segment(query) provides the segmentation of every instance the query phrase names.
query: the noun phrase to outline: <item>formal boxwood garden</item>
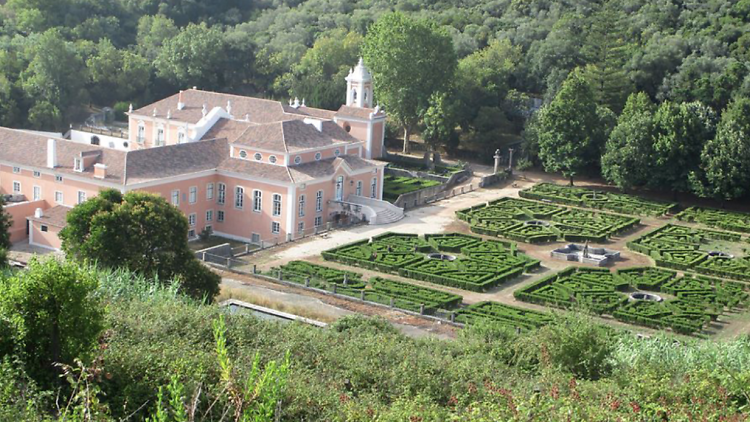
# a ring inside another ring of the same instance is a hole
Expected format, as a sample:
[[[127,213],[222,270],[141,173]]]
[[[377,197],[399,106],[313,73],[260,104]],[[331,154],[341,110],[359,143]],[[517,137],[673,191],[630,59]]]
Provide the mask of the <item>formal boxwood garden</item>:
[[[644,199],[636,196],[602,191],[572,186],[566,186],[549,183],[541,183],[519,192],[520,197],[530,199],[548,201],[568,205],[605,210],[631,215],[662,216],[675,208],[678,204]]]
[[[690,207],[676,215],[676,219],[687,222],[695,222],[703,224],[707,226],[737,232],[746,233],[750,233],[750,214],[738,212],[698,207]]]
[[[731,253],[719,250],[711,250],[717,243],[727,247],[736,246],[732,249],[741,249],[742,239],[739,234],[669,224],[652,231],[637,239],[627,243],[629,249],[649,256],[655,260],[657,266],[692,272],[719,277],[750,281],[750,261],[747,256],[738,257]]]
[[[509,198],[502,198],[498,200],[457,211],[458,218],[469,223],[472,231],[481,234],[502,237],[515,241],[530,243],[541,243],[561,240],[573,242],[591,241],[600,243],[605,241],[612,235],[630,228],[639,223],[639,219],[626,216],[576,209],[521,199]]]
[[[541,279],[515,292],[514,295],[518,300],[562,308],[578,307],[599,314],[611,315],[621,321],[656,328],[669,328],[683,334],[693,334],[701,331],[709,321],[714,320],[725,310],[745,305],[748,299],[747,287],[740,283],[697,276],[680,276],[674,271],[659,268],[643,267],[624,269],[614,272],[604,269],[571,267]],[[629,300],[629,293],[636,291],[657,292],[668,298],[662,302],[640,301]]]
[[[487,241],[477,237],[461,234],[447,234],[427,235],[423,238],[416,235],[392,233],[386,233],[370,239],[342,246],[322,253],[324,259],[410,278],[472,291],[483,291],[516,277],[539,266],[539,261],[517,252],[515,245],[507,242]],[[455,260],[432,259],[428,256],[435,253],[449,253],[454,255]]]
[[[361,274],[354,272],[340,270],[303,261],[292,261],[282,266],[271,269],[267,275],[277,278],[280,272],[283,280],[303,284],[332,292],[335,284],[337,293],[346,295],[411,311],[416,312],[432,313],[439,309],[449,309],[457,307],[462,301],[462,297],[459,295],[388,279],[376,277],[364,282]]]
[[[455,321],[467,324],[471,324],[483,321],[491,321],[512,328],[529,330],[549,324],[552,320],[551,316],[547,313],[523,309],[489,301],[485,301],[471,305],[456,311]]]

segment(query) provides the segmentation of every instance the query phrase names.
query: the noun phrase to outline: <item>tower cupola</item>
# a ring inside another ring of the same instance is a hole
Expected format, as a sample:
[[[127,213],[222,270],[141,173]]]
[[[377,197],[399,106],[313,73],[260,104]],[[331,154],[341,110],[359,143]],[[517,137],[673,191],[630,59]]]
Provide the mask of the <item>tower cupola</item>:
[[[372,108],[372,100],[373,90],[372,85],[373,79],[372,75],[365,65],[361,57],[356,67],[350,70],[349,74],[346,78],[347,84],[347,94],[346,105],[356,107]]]

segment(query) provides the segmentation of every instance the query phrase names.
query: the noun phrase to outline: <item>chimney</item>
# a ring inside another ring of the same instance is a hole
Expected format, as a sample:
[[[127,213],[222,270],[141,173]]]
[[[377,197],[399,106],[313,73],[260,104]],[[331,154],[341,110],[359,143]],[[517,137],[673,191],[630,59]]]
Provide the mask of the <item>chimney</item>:
[[[313,126],[320,132],[322,132],[322,121],[316,119],[307,118],[303,119],[303,123],[309,124]]]
[[[57,162],[56,141],[55,139],[48,139],[47,144],[47,167],[53,169],[58,166]]]
[[[40,219],[41,218],[44,216],[43,211],[41,208],[36,208],[34,214],[34,218]]]
[[[107,167],[105,164],[97,163],[94,166],[94,177],[100,179],[105,179],[107,174]]]
[[[183,101],[183,92],[181,89],[179,92],[177,109],[179,110],[183,110],[185,106],[185,104]]]
[[[227,103],[226,109],[227,113],[231,116],[232,114],[232,106],[231,101],[228,100]]]
[[[292,107],[296,109],[297,108],[300,106],[299,100],[296,96],[292,105]]]

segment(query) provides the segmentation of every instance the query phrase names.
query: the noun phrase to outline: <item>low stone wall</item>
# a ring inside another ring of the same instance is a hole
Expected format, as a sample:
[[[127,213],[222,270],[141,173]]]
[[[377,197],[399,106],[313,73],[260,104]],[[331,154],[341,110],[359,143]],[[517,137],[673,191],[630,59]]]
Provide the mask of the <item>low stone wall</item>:
[[[201,260],[205,262],[209,262],[221,265],[226,265],[228,259],[233,258],[232,248],[229,242],[223,244],[200,250],[195,253],[196,257]]]
[[[480,187],[485,187],[493,185],[499,183],[508,179],[511,173],[506,170],[495,174],[482,177],[479,184]]]
[[[408,193],[400,195],[394,204],[395,206],[406,209],[416,207],[424,204],[434,199],[439,194],[450,188],[449,185],[445,182],[444,184],[432,186]]]

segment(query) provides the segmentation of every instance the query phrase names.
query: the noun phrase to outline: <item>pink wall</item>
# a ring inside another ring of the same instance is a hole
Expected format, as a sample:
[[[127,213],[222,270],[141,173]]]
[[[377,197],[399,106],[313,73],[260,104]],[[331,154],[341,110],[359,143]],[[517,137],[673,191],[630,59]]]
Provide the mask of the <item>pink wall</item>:
[[[374,159],[381,158],[383,154],[383,139],[384,133],[385,121],[381,121],[373,124],[371,151],[371,158]]]
[[[0,165],[0,193],[7,194],[13,194],[13,182],[17,181],[21,183],[21,193],[25,196],[27,200],[33,200],[34,185],[40,187],[41,191],[41,198],[47,201],[50,207],[58,204],[55,200],[55,193],[59,191],[63,194],[63,202],[58,205],[73,206],[77,204],[78,192],[81,191],[85,193],[87,198],[96,195],[101,188],[94,180],[90,183],[79,181],[71,180],[67,174],[60,174],[63,178],[63,182],[56,182],[54,170],[50,169],[43,169],[41,172],[41,177],[33,177],[33,171],[22,167],[20,173],[13,173],[11,166]]]
[[[26,217],[32,216],[37,208],[47,209],[49,207],[44,199],[39,201],[18,203],[11,205],[7,205],[5,209],[11,217],[12,221],[10,232],[11,242],[14,243],[22,240],[26,238],[26,226],[27,222]]]
[[[61,228],[34,221],[31,225],[31,229],[30,244],[41,246],[57,250],[61,249],[61,241],[58,236]],[[47,227],[48,232],[43,232],[41,228],[43,225]]]

